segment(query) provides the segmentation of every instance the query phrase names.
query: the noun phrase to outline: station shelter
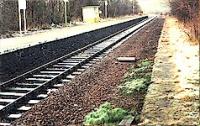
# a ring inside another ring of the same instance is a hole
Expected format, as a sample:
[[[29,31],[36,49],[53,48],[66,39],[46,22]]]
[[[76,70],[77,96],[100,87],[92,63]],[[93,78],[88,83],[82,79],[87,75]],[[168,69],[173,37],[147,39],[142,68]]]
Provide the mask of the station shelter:
[[[100,21],[100,17],[99,14],[100,16],[99,6],[86,6],[82,8],[82,10],[83,22],[88,23],[96,23]]]

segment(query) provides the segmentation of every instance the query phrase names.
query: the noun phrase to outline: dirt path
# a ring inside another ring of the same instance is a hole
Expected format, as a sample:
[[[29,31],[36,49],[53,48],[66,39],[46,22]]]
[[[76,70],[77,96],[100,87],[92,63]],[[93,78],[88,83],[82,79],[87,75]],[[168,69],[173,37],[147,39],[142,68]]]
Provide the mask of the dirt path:
[[[144,94],[138,94],[137,96],[129,97],[125,97],[120,95],[117,88],[124,75],[130,66],[132,66],[135,64],[121,63],[117,63],[115,59],[120,56],[135,56],[141,59],[150,58],[148,59],[153,59],[156,52],[157,42],[158,42],[163,23],[163,19],[157,19],[135,35],[131,37],[119,47],[115,49],[105,57],[102,61],[98,63],[93,65],[90,69],[86,70],[83,74],[77,77],[70,83],[61,88],[57,92],[53,93],[46,99],[39,104],[35,106],[28,112],[23,115],[22,118],[18,119],[14,124],[23,125],[55,125],[57,126],[73,124],[77,125],[82,123],[84,116],[98,106],[106,101],[110,102],[114,105],[119,107],[123,107],[127,109],[134,107],[139,111],[141,110],[142,102],[143,104]]]

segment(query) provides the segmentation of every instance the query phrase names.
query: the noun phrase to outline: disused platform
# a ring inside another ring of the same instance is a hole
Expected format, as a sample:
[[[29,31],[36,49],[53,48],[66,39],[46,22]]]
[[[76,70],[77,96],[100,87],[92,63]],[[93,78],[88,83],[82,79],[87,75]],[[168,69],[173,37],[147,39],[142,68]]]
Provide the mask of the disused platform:
[[[199,125],[199,44],[195,45],[190,43],[185,33],[178,28],[179,24],[174,20],[176,19],[168,18],[167,17],[161,37],[159,42],[158,51],[155,58],[155,63],[153,69],[152,78],[153,84],[150,85],[145,101],[142,114],[142,118],[143,122],[139,125]]]

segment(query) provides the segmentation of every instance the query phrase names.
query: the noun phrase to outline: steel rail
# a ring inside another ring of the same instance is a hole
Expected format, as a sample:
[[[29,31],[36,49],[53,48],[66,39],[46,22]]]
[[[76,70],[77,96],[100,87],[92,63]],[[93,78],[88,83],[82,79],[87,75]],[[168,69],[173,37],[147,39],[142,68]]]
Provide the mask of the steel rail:
[[[43,90],[47,89],[52,86],[56,83],[60,81],[62,79],[67,75],[71,74],[74,70],[80,67],[92,59],[101,54],[126,37],[132,33],[136,31],[142,27],[147,24],[155,18],[149,18],[151,19],[144,20],[140,22],[118,32],[100,40],[94,43],[72,52],[73,53],[68,54],[50,62],[41,66],[26,73],[19,76],[4,83],[0,85],[0,91],[2,91],[9,87],[11,87],[15,85],[17,83],[24,80],[24,79],[29,78],[29,80],[31,76],[38,73],[39,72],[43,71],[47,68],[59,63],[59,62],[63,62],[59,64],[65,64],[65,62],[62,61],[64,61],[73,57],[75,57],[80,53],[86,51],[89,49],[92,47],[94,47],[99,45],[103,47],[98,50],[98,48],[90,54],[90,51],[88,50],[88,52],[86,54],[90,55],[89,56],[79,62],[73,66],[73,65],[67,69],[62,69],[60,70],[65,70],[58,74],[53,76],[47,81],[42,83],[32,90],[29,91],[22,96],[21,96],[8,104],[2,108],[0,108],[0,114],[2,118],[12,112],[12,110],[13,110],[21,106],[23,105],[21,104],[26,104],[29,100],[37,96]],[[117,36],[117,35],[121,36],[113,42],[107,42],[108,45],[107,46],[102,46],[109,39],[113,41],[112,38],[113,37]],[[129,32],[126,30],[133,28],[135,25],[135,29],[133,31],[129,31]],[[122,33],[125,32],[123,36],[119,34]],[[102,45],[100,43],[104,43]],[[69,62],[68,65],[70,65]],[[33,80],[35,79],[33,78],[32,78]]]

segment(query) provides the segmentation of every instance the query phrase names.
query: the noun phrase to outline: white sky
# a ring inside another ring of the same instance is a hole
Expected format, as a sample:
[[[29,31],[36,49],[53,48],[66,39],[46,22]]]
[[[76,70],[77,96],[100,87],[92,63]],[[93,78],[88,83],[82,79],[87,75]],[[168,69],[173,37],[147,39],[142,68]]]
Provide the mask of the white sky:
[[[158,13],[163,12],[168,12],[169,10],[168,3],[167,5],[167,0],[137,0],[139,4],[144,12],[145,13],[153,13],[160,12]]]

